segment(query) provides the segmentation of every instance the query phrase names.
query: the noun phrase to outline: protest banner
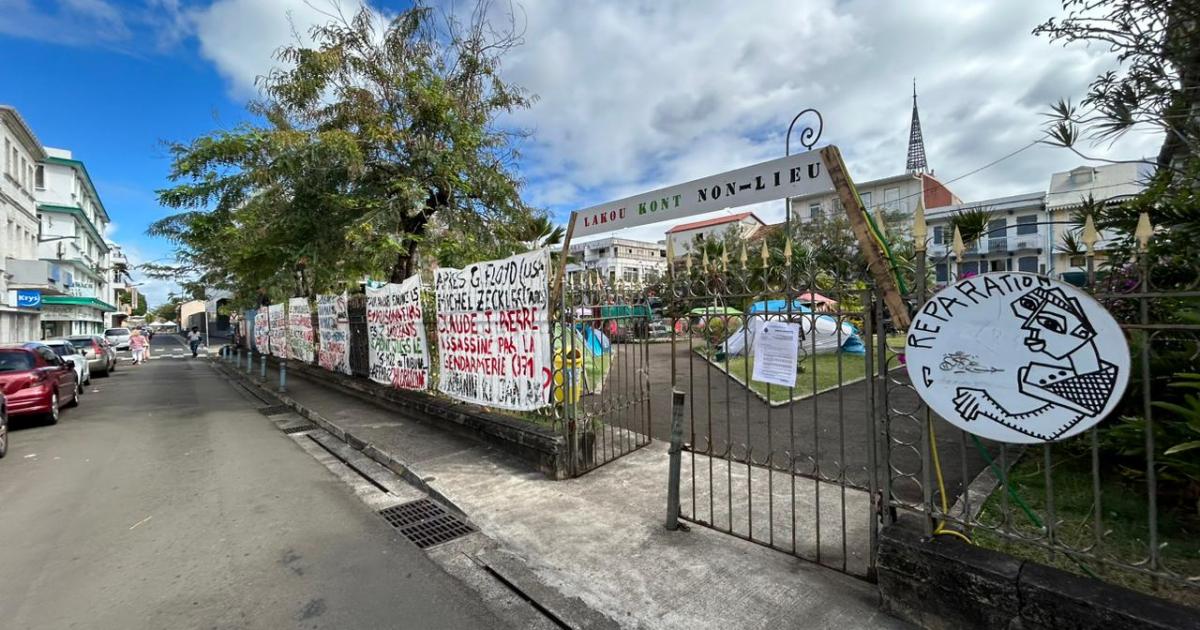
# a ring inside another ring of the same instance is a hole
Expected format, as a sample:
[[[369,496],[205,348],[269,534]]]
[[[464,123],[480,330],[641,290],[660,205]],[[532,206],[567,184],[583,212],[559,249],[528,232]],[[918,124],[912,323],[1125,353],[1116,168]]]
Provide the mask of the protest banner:
[[[367,317],[370,377],[374,381],[401,389],[424,390],[429,386],[429,363],[420,297],[420,277],[414,276],[399,284],[390,283],[377,288],[367,287]]]
[[[312,363],[314,359],[314,338],[311,311],[307,298],[301,297],[290,298],[288,304],[287,321],[288,353],[289,357],[306,363]]]
[[[437,269],[435,281],[439,359],[439,390],[452,397],[486,406],[514,410],[532,410],[548,405],[552,369],[548,301],[549,257],[545,250],[472,265],[462,269]]]
[[[345,293],[335,295],[317,295],[317,304],[319,340],[318,363],[324,369],[349,375],[351,371],[349,361],[349,324],[347,308],[347,297]]]
[[[258,352],[264,354],[269,353],[269,314],[267,306],[257,309],[253,322],[254,344]]]
[[[268,307],[269,353],[273,356],[283,359],[288,358],[287,347],[287,325],[285,304],[273,304]]]

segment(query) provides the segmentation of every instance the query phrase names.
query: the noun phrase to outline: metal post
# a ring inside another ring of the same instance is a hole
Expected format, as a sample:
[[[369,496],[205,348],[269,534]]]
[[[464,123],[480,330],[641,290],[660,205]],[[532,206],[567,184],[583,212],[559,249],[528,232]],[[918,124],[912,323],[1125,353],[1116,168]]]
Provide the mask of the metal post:
[[[247,348],[246,359],[247,357],[246,372],[249,375],[253,373],[253,351],[251,348]]]
[[[286,392],[287,360],[282,358],[280,360],[279,385],[278,392]]]
[[[669,455],[668,504],[667,508],[666,529],[673,531],[687,528],[679,523],[680,507],[680,486],[683,412],[685,397],[685,392],[673,389],[672,416]]]
[[[260,352],[260,379],[265,385],[267,374],[267,367],[268,361],[266,355]]]

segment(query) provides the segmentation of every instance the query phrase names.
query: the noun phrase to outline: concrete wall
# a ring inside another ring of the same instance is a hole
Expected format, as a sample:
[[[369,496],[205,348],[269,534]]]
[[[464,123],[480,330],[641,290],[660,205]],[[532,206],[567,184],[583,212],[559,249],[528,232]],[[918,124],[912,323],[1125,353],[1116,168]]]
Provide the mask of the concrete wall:
[[[923,628],[940,629],[1036,630],[1102,628],[1114,630],[1200,630],[1200,614],[1192,609],[1133,591],[943,537],[927,540],[906,524],[894,524],[881,531],[877,573],[882,607],[889,613]]]

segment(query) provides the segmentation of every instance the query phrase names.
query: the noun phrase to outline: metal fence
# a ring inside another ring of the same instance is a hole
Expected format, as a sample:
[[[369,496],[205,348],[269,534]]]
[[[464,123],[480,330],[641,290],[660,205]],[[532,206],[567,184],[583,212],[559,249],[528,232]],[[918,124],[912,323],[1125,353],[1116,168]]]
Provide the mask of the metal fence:
[[[753,261],[743,251],[738,262],[730,262],[728,252],[706,254],[674,269],[667,288],[666,309],[671,328],[669,354],[671,386],[685,393],[681,518],[861,577],[873,574],[878,519],[875,515],[876,455],[874,408],[874,347],[870,292],[847,276],[821,273],[785,252],[764,249]],[[754,360],[767,322],[787,322],[799,325],[800,339],[795,381],[786,386],[766,384],[753,379]],[[654,412],[656,426],[671,417],[660,405]],[[666,435],[665,428],[656,427],[656,433]]]
[[[1181,278],[1159,279],[1153,262],[1145,257],[1135,265],[1097,272],[1097,259],[1087,255],[1087,290],[1113,314],[1128,339],[1132,354],[1132,378],[1121,407],[1108,418],[1082,434],[1059,442],[1028,446],[1004,445],[979,439],[944,422],[921,401],[901,368],[901,350],[883,343],[877,318],[879,415],[881,419],[884,523],[908,516],[918,517],[928,535],[951,535],[1028,559],[1194,605],[1200,605],[1200,506],[1197,502],[1200,460],[1195,451],[1164,456],[1170,444],[1160,442],[1183,424],[1185,409],[1165,409],[1155,404],[1182,373],[1200,373],[1200,290],[1195,269]],[[918,308],[928,295],[920,280],[913,300]],[[1200,405],[1192,406],[1192,421],[1200,431]]]

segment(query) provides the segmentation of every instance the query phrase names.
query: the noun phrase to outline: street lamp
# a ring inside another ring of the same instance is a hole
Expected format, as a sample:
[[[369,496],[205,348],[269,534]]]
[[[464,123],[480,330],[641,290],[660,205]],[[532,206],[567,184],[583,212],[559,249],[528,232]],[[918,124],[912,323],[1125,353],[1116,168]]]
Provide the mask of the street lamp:
[[[807,108],[798,112],[789,125],[785,141],[785,156],[790,156],[790,137],[797,122],[806,114],[810,113],[816,116],[816,123],[815,127],[811,125],[802,128],[799,143],[810,151],[820,138],[823,128],[823,119],[819,111],[813,108]],[[787,197],[785,213],[785,238],[790,239],[791,235],[790,229],[792,209],[791,197]]]

